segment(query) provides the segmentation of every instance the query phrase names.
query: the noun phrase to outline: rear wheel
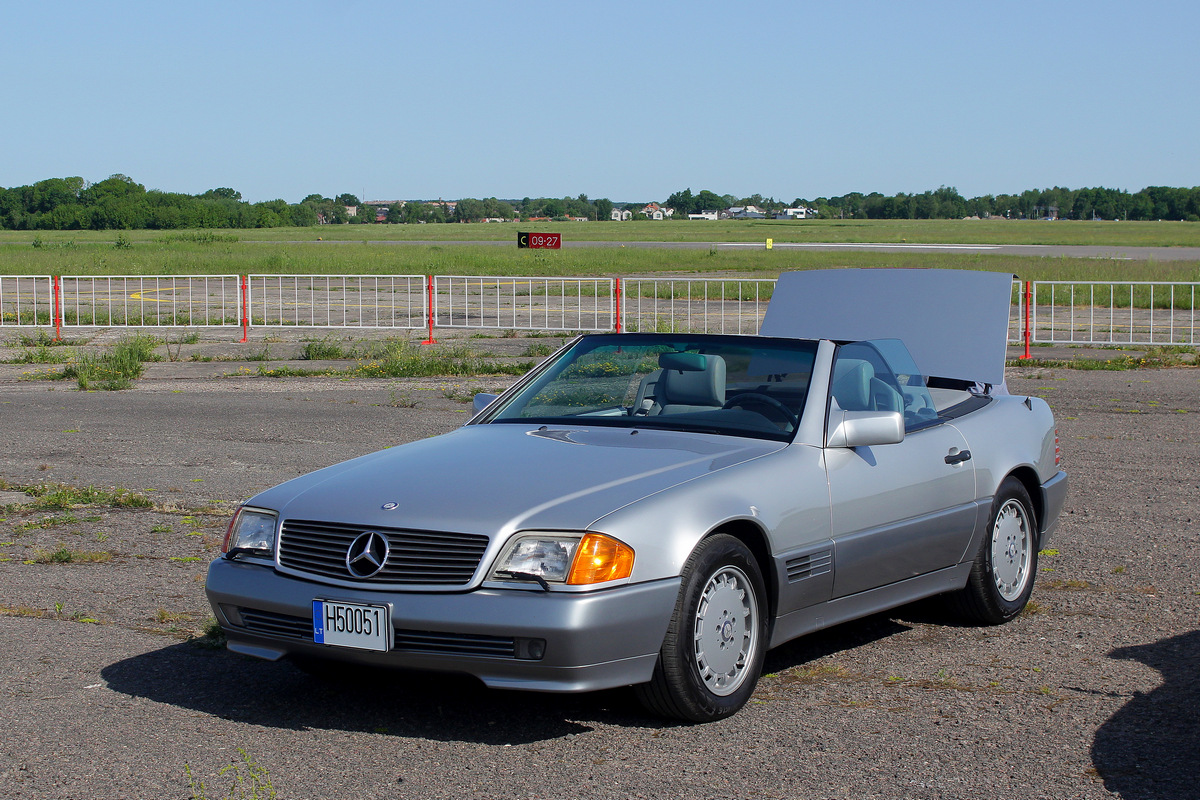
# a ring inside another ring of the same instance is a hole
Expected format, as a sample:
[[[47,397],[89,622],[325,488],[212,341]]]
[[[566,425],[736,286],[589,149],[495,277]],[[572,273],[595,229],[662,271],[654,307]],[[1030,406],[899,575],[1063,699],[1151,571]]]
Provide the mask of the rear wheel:
[[[747,702],[756,687],[766,648],[766,609],[764,584],[757,561],[747,547],[737,538],[719,533],[701,542],[685,564],[680,594],[650,683],[635,687],[639,698],[648,709],[661,715],[698,722],[717,720],[735,713]]]
[[[988,624],[999,624],[1011,620],[1025,608],[1032,591],[1037,565],[1037,525],[1028,493],[1020,481],[1010,476],[1003,481],[993,501],[990,527],[973,564],[967,586],[953,597],[960,612],[972,620]]]

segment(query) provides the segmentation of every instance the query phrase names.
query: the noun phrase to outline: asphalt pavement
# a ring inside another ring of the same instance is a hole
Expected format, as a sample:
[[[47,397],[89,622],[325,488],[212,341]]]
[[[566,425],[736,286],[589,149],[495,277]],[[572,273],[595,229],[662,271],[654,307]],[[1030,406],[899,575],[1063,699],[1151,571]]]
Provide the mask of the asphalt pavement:
[[[1105,798],[1185,800],[1200,786],[1200,631],[1200,586],[1193,566],[1200,538],[1200,372],[1193,369],[1120,372],[1010,368],[1009,389],[1044,396],[1055,409],[1071,491],[1052,551],[1043,555],[1032,610],[1004,627],[959,626],[933,601],[835,627],[771,651],[754,699],[740,714],[719,723],[688,727],[647,717],[626,690],[567,696],[485,690],[463,678],[371,673],[349,683],[322,683],[286,664],[254,661],[187,641],[207,616],[202,574],[223,532],[230,504],[267,485],[345,458],[452,429],[465,421],[470,381],[189,376],[148,373],[131,391],[84,393],[64,384],[0,377],[0,478],[17,487],[47,482],[122,488],[145,494],[155,507],[39,511],[8,504],[0,521],[0,798],[193,798],[200,780],[208,797],[227,797],[235,765],[247,781],[249,759],[269,777],[280,798]],[[58,548],[101,554],[91,563],[57,563],[44,555]]]

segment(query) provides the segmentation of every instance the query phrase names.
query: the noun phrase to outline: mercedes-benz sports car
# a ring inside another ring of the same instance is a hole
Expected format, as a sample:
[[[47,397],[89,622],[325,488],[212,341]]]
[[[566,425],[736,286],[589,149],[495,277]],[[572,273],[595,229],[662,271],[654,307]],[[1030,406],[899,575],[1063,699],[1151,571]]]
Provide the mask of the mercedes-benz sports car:
[[[836,270],[781,275],[758,336],[624,333],[581,336],[497,397],[480,396],[474,418],[454,432],[363,456],[284,483],[246,501],[231,520],[222,555],[210,565],[206,591],[232,651],[272,660],[287,657],[313,671],[337,662],[468,673],[492,687],[563,692],[632,685],[647,708],[694,722],[717,719],[738,711],[752,693],[767,649],[805,633],[933,595],[946,594],[957,610],[982,623],[1003,623],[1022,611],[1033,589],[1038,553],[1055,527],[1066,493],[1053,417],[1045,401],[1006,393],[1003,374],[1011,285],[1009,275],[935,270]]]

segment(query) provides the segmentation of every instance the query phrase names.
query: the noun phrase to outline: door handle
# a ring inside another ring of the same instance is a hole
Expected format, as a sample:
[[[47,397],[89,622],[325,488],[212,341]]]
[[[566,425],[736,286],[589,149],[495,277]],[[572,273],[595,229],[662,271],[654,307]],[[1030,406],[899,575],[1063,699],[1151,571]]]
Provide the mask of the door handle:
[[[965,462],[972,458],[971,452],[968,450],[962,450],[955,453],[946,455],[944,459],[946,464],[953,465]]]

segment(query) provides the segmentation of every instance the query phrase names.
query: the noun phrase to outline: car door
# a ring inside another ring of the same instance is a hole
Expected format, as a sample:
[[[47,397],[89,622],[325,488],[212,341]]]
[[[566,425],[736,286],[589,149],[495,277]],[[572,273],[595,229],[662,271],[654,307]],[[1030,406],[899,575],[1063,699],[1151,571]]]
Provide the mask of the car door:
[[[901,443],[858,448],[826,448],[825,456],[830,495],[835,571],[833,597],[842,597],[953,566],[961,561],[975,526],[975,476],[967,441],[953,425],[943,423],[925,409],[920,397],[925,390],[914,365],[902,364],[899,374],[882,354],[886,349],[892,361],[904,361],[907,356],[899,342],[858,342],[838,348],[831,385],[831,400],[844,410],[891,410],[905,413],[906,435]]]

